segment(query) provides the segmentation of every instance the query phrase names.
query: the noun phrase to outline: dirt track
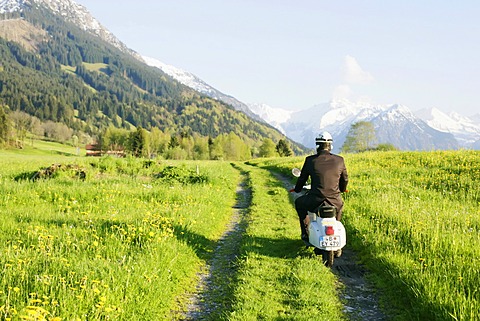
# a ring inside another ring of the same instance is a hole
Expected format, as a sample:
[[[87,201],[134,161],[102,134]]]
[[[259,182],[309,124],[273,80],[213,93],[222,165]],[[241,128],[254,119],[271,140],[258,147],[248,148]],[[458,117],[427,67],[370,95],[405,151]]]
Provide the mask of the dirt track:
[[[344,249],[341,257],[336,259],[333,267],[332,272],[336,274],[344,287],[340,292],[340,296],[344,305],[346,314],[350,316],[350,320],[372,320],[379,321],[388,319],[380,309],[378,303],[378,299],[375,291],[365,278],[365,269],[357,263],[357,257],[353,250],[349,249],[347,245]]]
[[[237,188],[237,202],[233,209],[232,219],[226,231],[218,243],[215,256],[200,274],[200,281],[197,287],[197,293],[192,296],[188,308],[188,312],[180,317],[181,320],[209,320],[214,315],[220,313],[220,309],[229,309],[225,306],[218,306],[216,298],[227,294],[224,287],[218,285],[216,279],[222,275],[235,273],[235,267],[227,262],[234,262],[238,253],[240,241],[245,228],[244,219],[251,201],[251,190],[246,188],[248,177],[243,173],[244,180]],[[344,311],[350,320],[359,321],[378,321],[389,320],[379,307],[378,298],[375,291],[365,278],[366,270],[359,264],[355,252],[349,248],[348,244],[343,250],[343,254],[340,258],[336,258],[332,271],[338,278],[341,284],[339,292],[339,296],[344,304]],[[274,174],[277,179],[283,182],[286,188],[290,188],[291,184],[288,178]]]

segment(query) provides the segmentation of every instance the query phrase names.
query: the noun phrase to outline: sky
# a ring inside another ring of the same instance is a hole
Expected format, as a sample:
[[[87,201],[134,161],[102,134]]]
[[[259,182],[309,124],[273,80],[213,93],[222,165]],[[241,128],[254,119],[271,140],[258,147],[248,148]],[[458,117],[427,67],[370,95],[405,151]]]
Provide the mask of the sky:
[[[402,104],[413,110],[435,107],[445,112],[457,111],[467,117],[480,112],[480,0],[449,1],[445,0],[345,0],[341,1],[307,0],[75,0],[87,8],[98,21],[129,47],[142,55],[151,57],[194,74],[213,87],[246,103],[264,103],[276,108],[302,110],[331,100],[344,98],[354,102],[365,101],[375,104]]]

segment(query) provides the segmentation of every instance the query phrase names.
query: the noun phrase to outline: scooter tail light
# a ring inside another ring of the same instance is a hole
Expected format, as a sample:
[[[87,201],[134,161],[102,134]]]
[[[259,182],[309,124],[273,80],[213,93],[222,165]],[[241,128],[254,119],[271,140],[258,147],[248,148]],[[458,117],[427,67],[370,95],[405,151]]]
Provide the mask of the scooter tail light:
[[[325,229],[325,234],[328,235],[334,235],[334,230],[333,226],[326,226]]]

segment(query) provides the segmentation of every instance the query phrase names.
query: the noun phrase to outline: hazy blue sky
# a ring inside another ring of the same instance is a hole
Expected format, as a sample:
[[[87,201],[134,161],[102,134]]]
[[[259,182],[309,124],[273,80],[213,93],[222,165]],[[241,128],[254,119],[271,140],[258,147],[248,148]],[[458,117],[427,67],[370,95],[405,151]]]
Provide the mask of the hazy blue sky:
[[[363,100],[381,104],[397,103],[406,105],[413,110],[436,107],[444,111],[457,111],[468,116],[480,111],[480,1],[415,0],[345,0],[341,1],[307,0],[135,0],[76,0],[83,5],[106,27],[130,48],[142,54],[193,73],[214,87],[245,102],[266,103],[274,107],[296,110],[305,108],[337,98],[347,98],[352,101]]]

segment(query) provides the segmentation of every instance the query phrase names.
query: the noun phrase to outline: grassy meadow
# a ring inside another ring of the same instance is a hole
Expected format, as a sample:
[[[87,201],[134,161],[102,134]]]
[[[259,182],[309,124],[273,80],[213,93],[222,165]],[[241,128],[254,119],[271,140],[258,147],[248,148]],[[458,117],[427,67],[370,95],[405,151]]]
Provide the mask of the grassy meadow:
[[[272,172],[278,172],[294,179],[290,172],[292,167],[302,167],[303,157],[252,160],[246,163],[178,161],[80,157],[70,148],[46,147],[47,153],[39,147],[28,152],[0,151],[0,168],[0,316],[2,320],[181,320],[199,280],[198,273],[214,255],[218,242],[231,218],[237,195],[236,187],[246,177],[252,192],[245,230],[234,266],[234,274],[219,278],[219,286],[226,289],[227,296],[215,299],[218,307],[210,320],[348,320],[338,296],[339,285],[335,276],[299,240],[298,221],[291,199],[285,187]],[[471,151],[439,152],[379,152],[345,155],[350,181],[345,198],[344,223],[347,227],[348,247],[355,249],[379,291],[382,303],[394,320],[478,320],[480,308],[478,282],[480,274],[480,210],[479,205],[480,153]]]
[[[8,153],[0,153],[0,187],[0,267],[2,271],[0,281],[0,320],[158,320],[174,318],[176,312],[185,308],[179,299],[194,288],[198,280],[196,274],[212,254],[216,243],[229,220],[236,195],[236,189],[239,173],[229,163],[212,162],[172,164],[147,160],[103,158],[98,159],[43,155],[25,156]],[[46,167],[56,168],[38,175],[39,170]],[[51,167],[54,162],[62,166]]]
[[[343,221],[347,228],[348,246],[354,248],[371,272],[371,277],[384,296],[384,305],[391,308],[396,320],[478,320],[480,316],[480,293],[478,289],[478,281],[480,277],[480,151],[437,151],[433,152],[382,152],[345,155],[350,182],[348,188],[349,192],[344,195],[345,205]],[[292,167],[301,167],[303,158],[262,161],[256,161],[257,165],[289,175]]]
[[[411,320],[477,320],[480,316],[480,293],[477,288],[480,275],[480,152],[460,151],[456,152],[402,153],[388,153],[380,155],[356,155],[348,160],[354,181],[347,196],[348,215],[346,221],[356,248],[370,260],[369,264],[373,272],[382,276],[377,281],[402,303],[401,307]],[[380,237],[371,237],[372,232]],[[398,295],[399,289],[404,295]]]

